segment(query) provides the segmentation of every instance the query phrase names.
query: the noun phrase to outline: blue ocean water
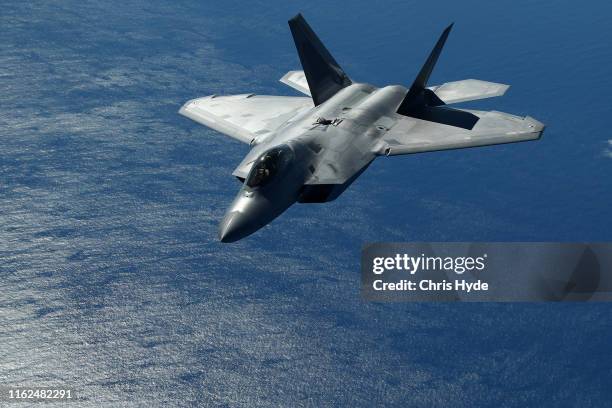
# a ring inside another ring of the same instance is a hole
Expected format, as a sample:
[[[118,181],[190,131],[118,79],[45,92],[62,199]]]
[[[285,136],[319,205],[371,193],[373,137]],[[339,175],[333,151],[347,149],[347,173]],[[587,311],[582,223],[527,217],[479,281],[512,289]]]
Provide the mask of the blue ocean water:
[[[612,51],[608,34],[612,8],[602,1],[582,5],[568,1],[428,2],[215,2],[119,1],[3,2],[0,29],[0,385],[70,386],[85,399],[78,406],[376,406],[604,406],[610,403],[612,314],[607,304],[373,304],[360,300],[359,255],[364,243],[378,241],[610,241],[612,138],[609,128]],[[456,24],[431,80],[435,83],[474,77],[513,85],[506,96],[464,105],[532,116],[548,124],[540,142],[380,159],[337,201],[323,205],[298,205],[251,238],[229,246],[217,243],[216,226],[240,186],[230,174],[248,147],[177,115],[177,109],[188,99],[211,94],[254,93],[294,95],[277,80],[299,64],[285,21],[301,10],[352,79],[376,84],[410,83],[442,29],[453,20]]]

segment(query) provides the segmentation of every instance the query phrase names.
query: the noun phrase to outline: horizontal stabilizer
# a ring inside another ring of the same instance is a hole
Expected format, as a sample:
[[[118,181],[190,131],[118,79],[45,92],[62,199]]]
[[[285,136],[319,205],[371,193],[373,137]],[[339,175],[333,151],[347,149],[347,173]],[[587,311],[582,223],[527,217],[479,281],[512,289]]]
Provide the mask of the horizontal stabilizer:
[[[289,71],[279,81],[289,86],[306,95],[311,96],[311,95],[305,75],[303,71]]]
[[[504,95],[508,89],[509,85],[502,84],[473,79],[462,80],[450,82],[427,88],[435,93],[437,97],[441,99],[446,104],[456,103],[481,99],[500,96]]]

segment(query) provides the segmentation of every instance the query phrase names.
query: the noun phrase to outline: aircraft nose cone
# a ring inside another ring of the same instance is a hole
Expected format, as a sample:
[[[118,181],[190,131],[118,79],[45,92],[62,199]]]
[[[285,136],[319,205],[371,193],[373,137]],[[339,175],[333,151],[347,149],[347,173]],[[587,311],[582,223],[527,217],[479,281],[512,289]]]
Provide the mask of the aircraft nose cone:
[[[243,214],[239,212],[233,211],[226,215],[220,225],[219,230],[219,240],[224,243],[229,243],[237,241],[249,234],[247,223]]]
[[[219,231],[219,240],[224,243],[235,242],[252,234],[266,225],[279,215],[295,201],[279,195],[274,196],[276,203],[266,196],[253,192],[247,192],[241,191],[236,198],[220,224]]]

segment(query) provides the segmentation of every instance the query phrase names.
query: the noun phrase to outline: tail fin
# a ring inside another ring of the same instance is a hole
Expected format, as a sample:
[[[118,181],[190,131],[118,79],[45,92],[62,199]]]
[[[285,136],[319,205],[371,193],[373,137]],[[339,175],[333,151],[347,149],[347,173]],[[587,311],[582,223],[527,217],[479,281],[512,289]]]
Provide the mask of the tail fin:
[[[349,86],[352,82],[340,67],[307,23],[300,13],[288,22],[290,27],[307,82],[315,105],[319,105],[327,100],[344,87]]]
[[[436,63],[453,26],[451,23],[444,31],[437,42],[413,83],[402,104],[405,102],[409,102],[413,99],[425,89],[430,76]]]
[[[444,103],[435,93],[426,87],[430,76],[453,26],[451,23],[443,32],[431,52],[398,109],[398,113],[404,115],[438,123],[469,129],[473,128],[479,118],[471,113],[447,107],[443,107]]]

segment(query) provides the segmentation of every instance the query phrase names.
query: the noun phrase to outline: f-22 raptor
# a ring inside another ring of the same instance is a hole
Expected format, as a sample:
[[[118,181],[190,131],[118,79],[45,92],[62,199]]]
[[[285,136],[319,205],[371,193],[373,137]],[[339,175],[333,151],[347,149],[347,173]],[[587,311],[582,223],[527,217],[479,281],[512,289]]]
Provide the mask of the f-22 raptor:
[[[393,85],[380,88],[364,83],[353,82],[342,69],[304,19],[299,13],[288,22],[303,70],[289,72],[279,80],[308,96],[306,97],[272,96],[249,94],[225,96],[214,95],[191,100],[184,104],[179,112],[189,118],[251,146],[251,150],[232,173],[244,184],[219,226],[219,239],[223,242],[235,242],[253,233],[269,223],[294,203],[320,203],[334,200],[378,157],[517,142],[540,139],[545,125],[530,117],[520,117],[496,111],[481,111],[451,108],[449,104],[503,95],[507,89],[507,85],[471,79],[449,82],[436,86],[426,85],[453,25],[444,30],[411,86]]]

